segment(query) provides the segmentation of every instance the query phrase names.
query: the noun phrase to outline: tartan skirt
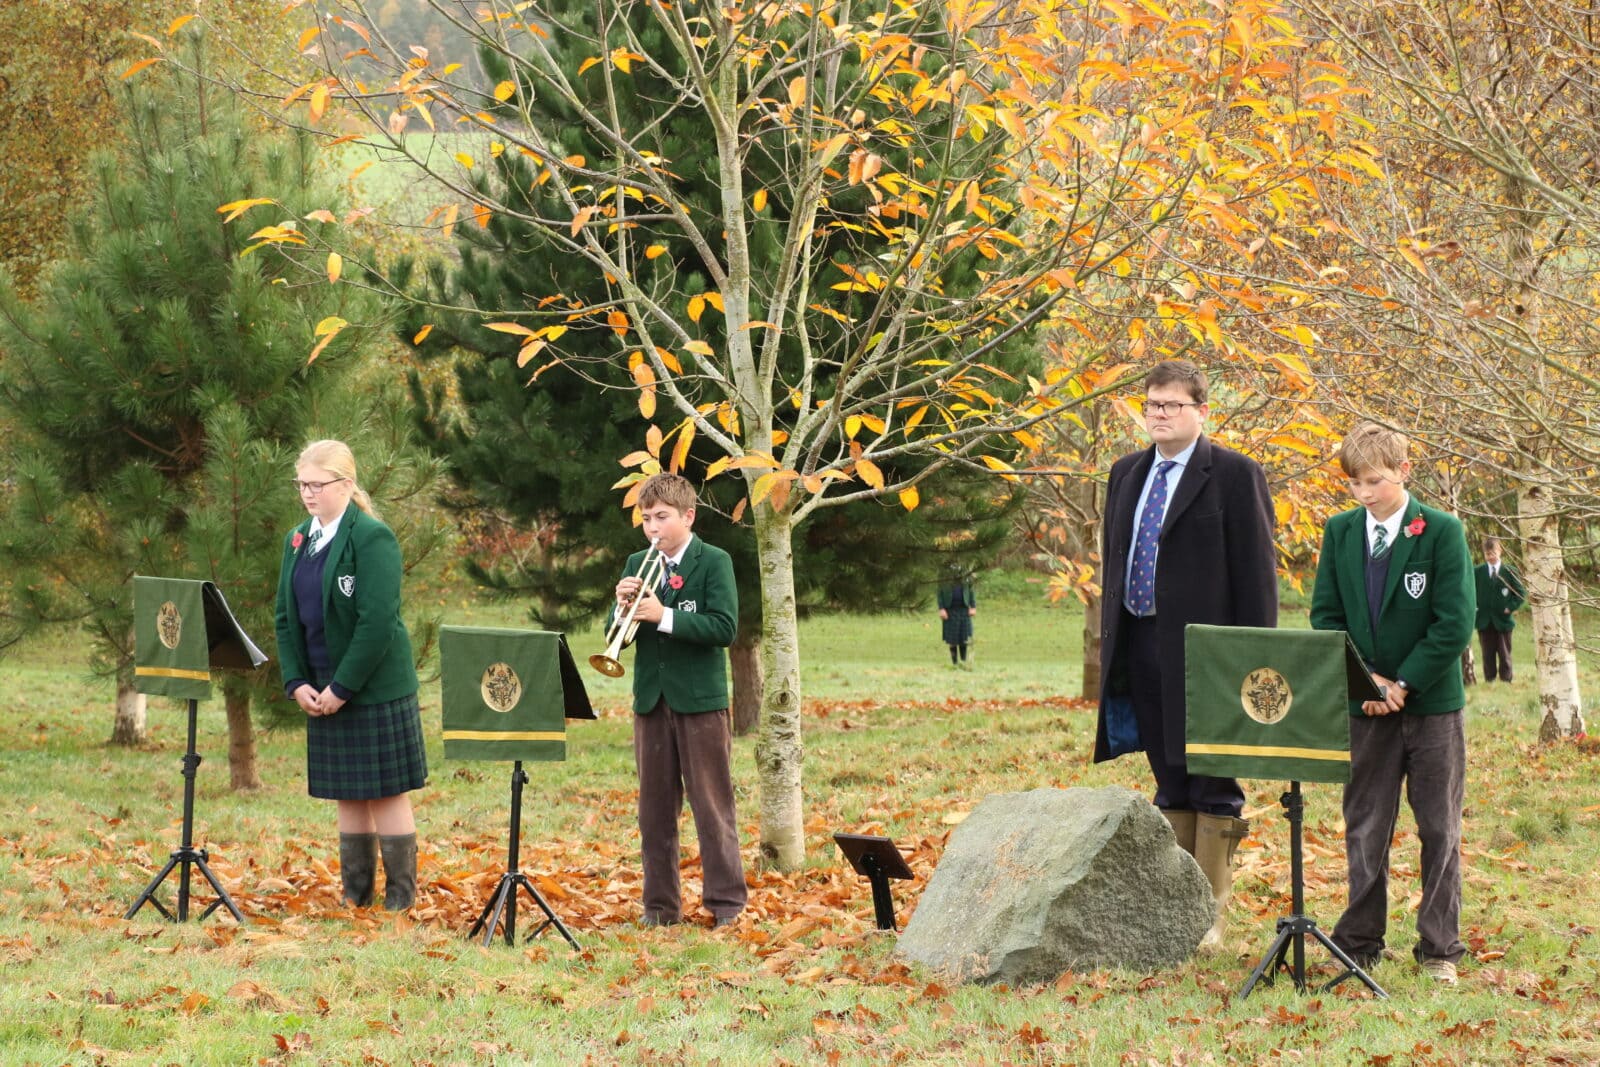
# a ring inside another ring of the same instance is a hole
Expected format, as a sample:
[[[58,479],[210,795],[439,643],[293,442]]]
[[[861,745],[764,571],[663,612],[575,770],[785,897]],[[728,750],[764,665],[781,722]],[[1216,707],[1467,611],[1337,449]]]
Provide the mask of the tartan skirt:
[[[367,800],[395,796],[424,786],[428,775],[419,701],[415,693],[386,703],[361,705],[348,703],[332,716],[307,716],[307,792],[318,799]]]

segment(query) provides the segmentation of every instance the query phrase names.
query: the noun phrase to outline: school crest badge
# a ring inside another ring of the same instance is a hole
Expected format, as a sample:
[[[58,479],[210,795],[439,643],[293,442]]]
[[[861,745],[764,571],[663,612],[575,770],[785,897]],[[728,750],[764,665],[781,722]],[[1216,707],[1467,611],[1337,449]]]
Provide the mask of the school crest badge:
[[[506,662],[494,662],[487,667],[481,679],[480,690],[485,704],[496,712],[508,713],[516,706],[522,694],[522,684],[513,668]]]
[[[675,610],[691,613],[697,613],[697,602],[693,600],[689,600],[680,602],[674,606]]]
[[[181,640],[182,617],[175,603],[169,600],[161,604],[158,610],[156,620],[156,631],[161,644],[170,650],[176,650]]]
[[[1404,589],[1414,599],[1420,599],[1426,587],[1427,581],[1427,574],[1414,572],[1404,575]]]
[[[345,575],[339,577],[337,583],[340,590],[347,598],[352,597],[355,579],[353,575]]]
[[[1251,719],[1265,725],[1271,725],[1281,721],[1288,713],[1293,700],[1293,693],[1286,678],[1279,672],[1269,667],[1262,667],[1250,672],[1246,677],[1241,688],[1241,702],[1244,710]]]

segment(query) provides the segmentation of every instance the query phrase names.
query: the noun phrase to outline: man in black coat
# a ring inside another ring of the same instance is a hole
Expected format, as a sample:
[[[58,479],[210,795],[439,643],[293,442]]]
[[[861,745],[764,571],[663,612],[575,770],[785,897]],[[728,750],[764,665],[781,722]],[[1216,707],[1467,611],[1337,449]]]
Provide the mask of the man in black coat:
[[[1110,472],[1103,518],[1102,677],[1095,762],[1144,750],[1156,781],[1155,803],[1171,823],[1180,845],[1193,854],[1211,882],[1217,919],[1203,946],[1221,945],[1235,847],[1249,827],[1240,816],[1245,797],[1236,779],[1187,774],[1185,754],[1184,627],[1189,623],[1270,627],[1277,622],[1276,553],[1273,540],[1274,512],[1262,467],[1254,461],[1211,442],[1201,433],[1209,411],[1207,381],[1201,369],[1186,360],[1160,362],[1146,377],[1144,416],[1153,447],[1118,459]]]

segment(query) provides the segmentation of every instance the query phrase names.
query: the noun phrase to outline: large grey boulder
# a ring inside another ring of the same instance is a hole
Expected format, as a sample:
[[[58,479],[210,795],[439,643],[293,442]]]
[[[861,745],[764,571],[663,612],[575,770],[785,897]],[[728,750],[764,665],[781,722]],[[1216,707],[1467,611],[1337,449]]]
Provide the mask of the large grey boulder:
[[[1050,981],[1065,971],[1114,967],[1145,970],[1177,964],[1190,957],[1214,919],[1210,886],[1195,860],[1179,848],[1166,818],[1140,794],[1119,786],[1096,789],[1039,789],[1024,793],[990,795],[957,827],[898,944],[898,953],[958,981],[1022,985]]]

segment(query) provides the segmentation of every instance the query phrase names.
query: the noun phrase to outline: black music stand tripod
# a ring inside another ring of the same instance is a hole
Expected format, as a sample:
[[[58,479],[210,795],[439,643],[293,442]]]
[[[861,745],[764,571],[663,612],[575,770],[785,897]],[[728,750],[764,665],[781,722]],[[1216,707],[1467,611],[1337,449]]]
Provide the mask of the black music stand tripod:
[[[1306,989],[1305,954],[1305,938],[1312,935],[1346,970],[1319,988],[1327,990],[1354,976],[1380,998],[1388,999],[1385,991],[1346,953],[1318,928],[1316,921],[1305,914],[1302,844],[1303,802],[1300,781],[1292,781],[1280,799],[1290,826],[1292,902],[1292,914],[1277,921],[1277,936],[1240,992],[1241,999],[1247,996],[1257,984],[1271,985],[1280,969],[1289,973],[1297,990],[1303,993]],[[1292,949],[1292,967],[1287,961]]]
[[[189,917],[191,869],[198,869],[218,896],[197,916],[201,922],[220,906],[225,906],[237,922],[244,923],[244,917],[208,865],[209,854],[206,850],[195,848],[193,842],[193,824],[196,774],[201,758],[196,751],[197,717],[198,699],[188,699],[187,747],[182,766],[182,775],[185,779],[182,826],[180,846],[171,853],[168,862],[141,893],[124,917],[131,920],[146,902],[150,903],[170,922],[185,922]],[[175,869],[179,870],[176,914],[170,912],[155,895],[156,890]]]
[[[508,870],[501,876],[497,888],[469,932],[468,939],[474,938],[480,930],[484,930],[484,947],[491,945],[497,927],[502,927],[506,945],[514,945],[517,910],[517,892],[519,887],[526,890],[545,915],[545,920],[527,936],[529,941],[553,925],[575,950],[579,948],[578,943],[528,877],[519,870],[521,805],[522,787],[529,779],[523,769],[522,760],[514,762],[511,783],[511,806],[508,853]]]

